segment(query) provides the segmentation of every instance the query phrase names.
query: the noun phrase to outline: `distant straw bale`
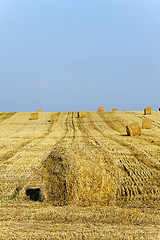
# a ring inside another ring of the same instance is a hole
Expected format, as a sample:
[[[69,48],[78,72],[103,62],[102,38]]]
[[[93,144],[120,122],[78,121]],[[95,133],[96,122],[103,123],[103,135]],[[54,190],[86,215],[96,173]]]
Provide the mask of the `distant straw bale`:
[[[31,120],[38,120],[39,118],[39,116],[37,112],[33,112],[35,113],[31,113]]]
[[[84,118],[86,116],[86,112],[84,111],[78,111],[78,118]]]
[[[42,109],[38,109],[37,112],[42,112]]]
[[[152,127],[152,120],[150,119],[143,119],[142,122],[142,128],[145,129],[151,129]]]
[[[98,109],[99,112],[104,112],[104,107],[103,106],[99,106]]]
[[[112,111],[117,111],[117,108],[113,108]]]
[[[144,115],[151,115],[152,113],[152,107],[148,107],[144,109]]]
[[[51,120],[52,124],[53,122],[57,122],[58,120],[58,114],[56,113],[52,114],[51,115]]]
[[[140,125],[136,122],[134,123],[132,123],[127,126],[126,127],[127,134],[130,136],[140,136],[142,133]]]

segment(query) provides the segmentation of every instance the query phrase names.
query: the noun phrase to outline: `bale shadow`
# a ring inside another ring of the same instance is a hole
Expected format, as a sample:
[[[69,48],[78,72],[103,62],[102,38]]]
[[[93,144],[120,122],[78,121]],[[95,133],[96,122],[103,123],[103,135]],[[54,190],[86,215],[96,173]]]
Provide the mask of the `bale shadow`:
[[[31,189],[26,189],[26,195],[30,197],[30,200],[34,201],[38,201],[42,202],[43,200],[43,196],[42,192],[40,188],[31,188],[33,189],[29,188]]]

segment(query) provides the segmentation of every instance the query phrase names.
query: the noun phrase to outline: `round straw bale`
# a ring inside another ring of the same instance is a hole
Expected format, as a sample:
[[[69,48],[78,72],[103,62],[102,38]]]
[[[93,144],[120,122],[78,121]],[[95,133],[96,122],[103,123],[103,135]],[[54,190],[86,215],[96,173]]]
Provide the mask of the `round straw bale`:
[[[143,119],[142,122],[142,128],[145,129],[151,129],[152,127],[152,120],[150,119]]]
[[[117,111],[117,108],[113,108],[112,111]]]
[[[144,115],[151,115],[152,113],[152,107],[148,107],[144,109]]]
[[[78,118],[84,118],[86,116],[86,112],[84,111],[78,111]]]
[[[45,200],[55,205],[59,205],[74,204],[84,206],[88,206],[94,204],[103,204],[107,205],[113,202],[116,196],[116,187],[118,182],[117,171],[114,165],[110,160],[107,154],[102,153],[99,151],[93,149],[93,146],[89,147],[90,146],[85,145],[85,147],[81,146],[74,146],[73,145],[65,147],[64,146],[60,146],[54,149],[50,156],[46,159],[44,167],[44,172],[42,178],[42,187]]]
[[[31,120],[38,120],[39,118],[39,116],[37,112],[33,112],[35,113],[31,113]]]
[[[58,114],[56,113],[52,114],[51,115],[51,120],[52,124],[53,122],[57,122],[58,120]]]
[[[37,112],[42,112],[42,109],[38,109]]]
[[[104,107],[103,106],[99,106],[98,109],[99,112],[103,112],[104,111]]]
[[[142,133],[140,125],[136,122],[134,123],[132,123],[127,126],[126,127],[127,134],[130,136],[140,136]]]

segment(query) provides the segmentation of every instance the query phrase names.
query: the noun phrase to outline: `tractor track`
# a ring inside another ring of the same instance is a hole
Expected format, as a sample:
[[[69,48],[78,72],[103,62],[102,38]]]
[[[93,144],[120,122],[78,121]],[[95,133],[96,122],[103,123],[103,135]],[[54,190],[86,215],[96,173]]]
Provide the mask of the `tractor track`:
[[[0,113],[0,122],[2,122],[6,120],[15,114],[17,112],[10,112],[6,113],[2,112],[4,113]],[[3,115],[4,115],[4,116],[3,117]],[[1,116],[2,116],[2,117],[1,118]]]
[[[1,162],[2,164],[6,161],[13,157],[20,151],[28,145],[32,143],[33,141],[37,140],[41,140],[47,137],[51,132],[53,127],[53,123],[50,123],[46,133],[45,133],[42,135],[38,137],[31,139],[28,140],[22,143],[18,146],[17,147],[1,156]]]
[[[150,164],[150,160],[147,155],[151,154],[144,149],[141,149],[147,153],[146,154],[141,152],[141,150],[140,151],[134,146],[132,146],[126,142],[111,136],[110,134],[106,134],[104,129],[102,129],[102,125],[96,120],[89,116],[90,120],[92,120],[92,128],[94,123],[94,129],[101,133],[104,138],[108,138],[113,141],[115,142],[124,148],[130,151],[131,154],[134,158],[134,160],[126,159],[125,156],[120,156],[120,166],[119,166],[123,171],[125,174],[121,181],[119,182],[119,186],[117,190],[116,196],[121,198],[122,196],[124,197],[124,201],[129,201],[135,197],[135,196],[141,198],[141,194],[145,192],[146,193],[150,193],[154,198],[154,193],[155,195],[158,190],[157,183],[156,179],[158,179],[158,171],[156,171],[160,169],[158,165],[154,165]],[[136,170],[137,166],[139,166],[138,170]],[[153,182],[151,186],[150,181]],[[110,129],[113,129],[112,125]],[[107,126],[109,125],[108,123]],[[153,179],[152,181],[150,180]]]
[[[98,121],[94,119],[94,122],[93,119],[90,115],[90,112],[88,116],[92,122],[92,127],[96,130],[101,133],[103,137],[107,138],[115,142],[119,145],[125,148],[130,151],[131,155],[137,160],[142,162],[145,167],[147,167],[146,166],[150,168],[151,166],[150,160],[147,155],[150,155],[151,157],[151,153],[147,151],[147,150],[143,148],[139,145],[138,144],[138,148],[133,145],[132,147],[131,144],[121,139],[116,138],[107,133],[106,135],[105,131],[106,132],[105,128],[104,131],[101,126],[102,125],[99,125]],[[158,166],[153,165],[152,168],[159,170],[160,166],[156,165]],[[138,149],[139,147],[141,150],[140,152]],[[110,128],[113,129],[113,127]],[[105,122],[106,124],[106,121]],[[108,124],[107,125],[108,127]],[[147,153],[144,153],[145,152]]]

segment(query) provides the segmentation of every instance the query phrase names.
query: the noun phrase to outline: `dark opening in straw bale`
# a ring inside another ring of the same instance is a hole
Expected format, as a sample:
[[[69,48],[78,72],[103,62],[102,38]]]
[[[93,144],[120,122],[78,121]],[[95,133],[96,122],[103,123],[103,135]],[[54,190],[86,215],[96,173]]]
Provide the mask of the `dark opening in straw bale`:
[[[99,106],[98,109],[99,112],[103,112],[104,111],[104,107],[103,106]]]
[[[33,112],[35,113],[31,113],[31,120],[38,120],[39,118],[39,116],[37,112]]]
[[[144,109],[144,115],[151,115],[152,113],[152,107],[148,107]]]
[[[145,129],[151,129],[152,127],[152,120],[150,119],[143,119],[142,122],[142,128]]]
[[[127,134],[130,136],[140,136],[142,133],[140,125],[136,122],[134,123],[132,123],[127,126],[126,127]]]
[[[84,111],[78,111],[78,118],[84,118],[86,116],[86,112]]]
[[[30,200],[34,201],[38,201],[42,202],[43,200],[43,196],[42,192],[40,188],[31,188],[26,190],[26,195],[29,196]]]

